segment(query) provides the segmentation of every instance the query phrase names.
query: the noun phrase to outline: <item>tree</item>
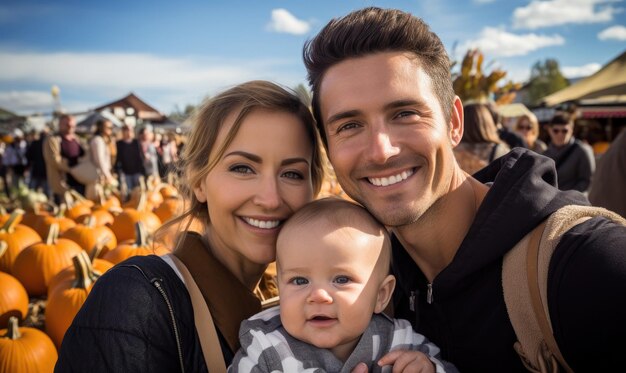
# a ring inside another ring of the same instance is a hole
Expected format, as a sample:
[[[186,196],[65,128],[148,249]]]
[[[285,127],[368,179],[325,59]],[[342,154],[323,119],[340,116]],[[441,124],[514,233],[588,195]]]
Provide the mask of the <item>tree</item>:
[[[567,87],[569,84],[568,80],[563,76],[560,70],[558,61],[554,59],[546,59],[543,63],[539,61],[534,64],[531,71],[530,81],[528,85],[528,105],[537,105],[541,99],[548,95]]]

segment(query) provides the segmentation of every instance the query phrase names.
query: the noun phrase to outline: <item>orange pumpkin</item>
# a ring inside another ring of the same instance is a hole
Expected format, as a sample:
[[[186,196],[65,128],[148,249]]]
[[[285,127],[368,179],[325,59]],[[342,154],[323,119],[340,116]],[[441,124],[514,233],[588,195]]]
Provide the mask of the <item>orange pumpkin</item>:
[[[84,219],[91,217],[95,220],[95,226],[109,226],[113,224],[114,220],[114,215],[108,210],[103,207],[95,207],[89,216]]]
[[[29,299],[26,291],[20,282],[12,276],[6,273],[0,272],[0,325],[6,325],[10,317],[17,317],[21,320],[25,318],[28,311]],[[0,241],[0,258],[7,249],[7,245],[5,241]]]
[[[111,227],[117,238],[118,242],[130,240],[134,240],[137,238],[135,234],[135,224],[138,222],[142,222],[149,234],[153,233],[161,226],[161,222],[157,215],[151,212],[134,209],[130,208],[126,208],[114,218],[114,221]]]
[[[83,251],[79,245],[69,239],[58,238],[58,224],[52,224],[45,241],[32,245],[20,252],[13,265],[13,274],[24,286],[30,296],[38,296],[46,294],[48,284],[52,277],[65,268],[72,264],[72,258]]]
[[[179,195],[178,191],[173,185],[165,183],[162,183],[158,185],[156,189],[157,189],[164,199],[179,197]]]
[[[164,200],[153,212],[160,218],[161,222],[165,222],[173,218],[178,216],[182,213],[183,209],[183,202],[182,198],[174,197],[169,197]]]
[[[89,274],[94,281],[113,267],[113,263],[109,262],[108,260],[96,258],[95,257],[100,252],[95,247],[93,252],[87,256],[87,253],[83,252],[80,255],[88,258],[90,263],[89,266]],[[74,266],[69,266],[61,271],[51,279],[48,285],[48,297],[54,289],[62,282],[76,278],[76,271]]]
[[[69,239],[77,243],[84,250],[89,253],[98,244],[102,243],[102,254],[103,254],[117,247],[117,238],[111,229],[105,226],[96,226],[94,217],[87,217],[84,224],[80,224],[74,227],[69,229],[60,235],[61,238]]]
[[[142,223],[138,221],[135,225],[136,235],[136,239],[133,243],[132,241],[122,242],[118,247],[104,255],[103,258],[115,264],[117,264],[133,256],[142,255],[149,255],[153,254],[157,255],[161,255],[171,252],[163,246],[158,244],[149,242],[147,238],[147,233]]]
[[[62,233],[71,228],[76,226],[78,224],[73,220],[64,216],[66,208],[66,204],[62,204],[55,215],[42,215],[38,221],[35,224],[34,228],[41,237],[45,237],[47,234],[52,224],[58,224],[59,233]]]
[[[12,316],[9,320],[7,329],[0,330],[0,371],[4,372],[43,373],[53,372],[58,356],[57,352],[53,343],[47,335],[41,331],[34,328],[24,327],[18,327],[18,319]]]
[[[12,267],[18,254],[27,247],[37,242],[41,242],[41,238],[39,234],[31,228],[17,223],[24,213],[23,210],[16,209],[9,217],[8,219],[0,229],[0,240],[5,241],[7,245],[7,248],[4,255],[0,256],[0,270],[8,273],[12,273]]]
[[[61,344],[64,335],[76,314],[86,299],[95,281],[95,278],[89,257],[84,252],[72,258],[75,273],[75,277],[64,281],[57,284],[55,288],[51,290],[48,299],[45,312],[46,326],[46,332],[58,348]]]

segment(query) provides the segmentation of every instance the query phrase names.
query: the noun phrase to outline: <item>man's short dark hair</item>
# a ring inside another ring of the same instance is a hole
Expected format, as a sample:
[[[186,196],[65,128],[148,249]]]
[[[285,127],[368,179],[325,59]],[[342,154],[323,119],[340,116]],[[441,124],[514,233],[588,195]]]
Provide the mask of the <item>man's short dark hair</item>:
[[[440,39],[423,20],[400,10],[369,7],[351,13],[341,18],[331,20],[313,39],[306,42],[303,52],[304,62],[308,72],[308,80],[313,92],[312,104],[314,116],[325,144],[326,140],[319,104],[320,86],[326,71],[336,64],[350,58],[360,57],[381,52],[409,52],[415,55],[418,62],[432,80],[433,90],[439,100],[446,122],[450,121],[455,94],[452,85],[449,58]]]

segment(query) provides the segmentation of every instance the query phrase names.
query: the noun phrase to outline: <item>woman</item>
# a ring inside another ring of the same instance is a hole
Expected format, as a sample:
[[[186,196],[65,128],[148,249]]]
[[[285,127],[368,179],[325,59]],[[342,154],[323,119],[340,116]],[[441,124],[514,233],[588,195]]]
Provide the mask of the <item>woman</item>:
[[[113,124],[108,120],[99,119],[96,123],[96,130],[89,144],[92,160],[98,170],[101,180],[104,185],[115,185],[116,182],[111,171],[112,170],[110,149],[108,144],[113,132]]]
[[[482,104],[472,104],[464,106],[464,133],[460,144],[454,149],[455,155],[460,167],[471,175],[481,169],[494,160],[504,155],[510,151],[510,148],[503,142],[499,138],[496,125],[487,106]]]
[[[537,153],[541,154],[547,149],[547,145],[542,141],[538,139],[539,133],[539,126],[538,121],[535,115],[531,113],[525,114],[519,117],[515,125],[515,131],[519,133],[526,141],[529,149]]]
[[[317,133],[309,110],[296,96],[269,82],[255,81],[237,86],[218,95],[200,108],[181,160],[184,180],[182,191],[189,201],[189,209],[169,225],[193,220],[203,223],[203,233],[183,232],[173,253],[188,268],[206,300],[219,334],[221,353],[228,365],[239,346],[238,331],[240,322],[261,310],[261,301],[253,294],[268,264],[274,261],[276,237],[281,224],[299,208],[314,198],[320,187],[323,174]],[[100,278],[66,334],[60,350],[57,368],[61,371],[91,371],[95,370],[157,372],[198,372],[207,370],[194,323],[194,316],[188,292],[168,257],[147,256],[132,258],[120,264]]]

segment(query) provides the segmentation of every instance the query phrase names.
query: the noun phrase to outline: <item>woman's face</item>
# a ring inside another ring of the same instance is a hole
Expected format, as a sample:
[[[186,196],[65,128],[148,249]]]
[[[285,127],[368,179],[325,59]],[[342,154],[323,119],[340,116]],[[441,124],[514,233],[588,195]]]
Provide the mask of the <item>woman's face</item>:
[[[208,238],[214,254],[232,270],[251,264],[264,265],[274,261],[276,238],[282,224],[299,208],[313,199],[313,189],[311,177],[312,146],[301,120],[291,113],[255,109],[245,118],[233,140],[215,166],[194,190],[196,198],[201,202],[206,202],[210,219]],[[219,145],[223,143],[238,113],[234,112],[229,115],[221,128],[210,156],[212,160]]]
[[[533,130],[531,122],[527,119],[525,118],[521,120],[520,121],[517,126],[517,130],[527,141],[535,138],[537,136],[536,135]]]

